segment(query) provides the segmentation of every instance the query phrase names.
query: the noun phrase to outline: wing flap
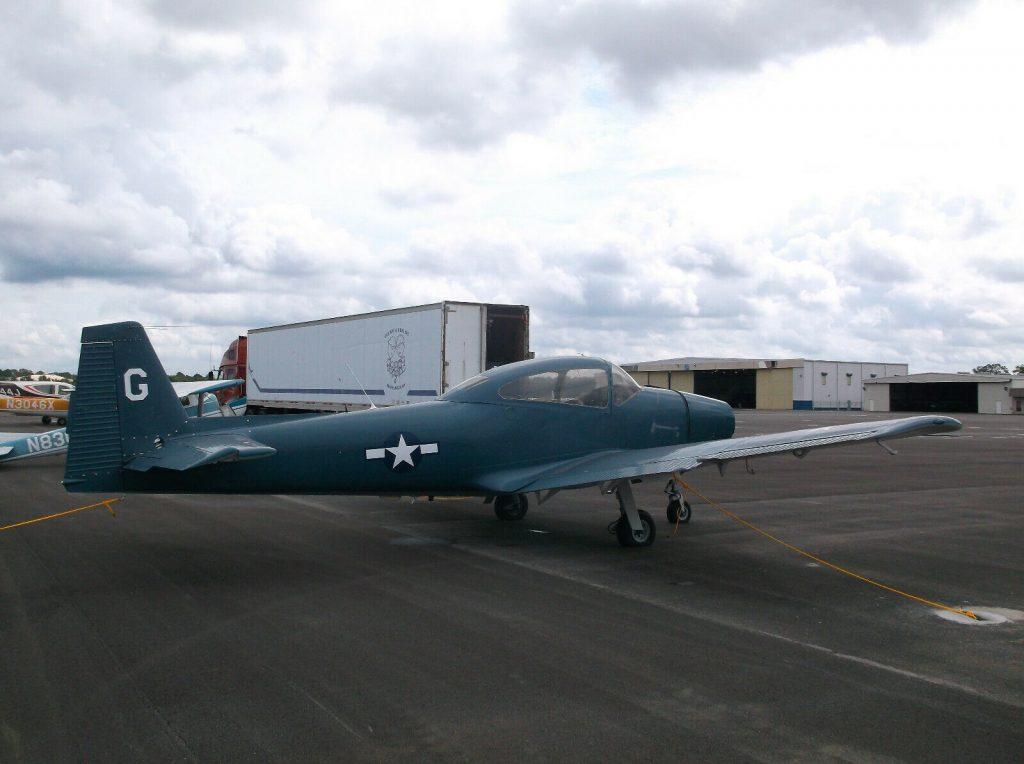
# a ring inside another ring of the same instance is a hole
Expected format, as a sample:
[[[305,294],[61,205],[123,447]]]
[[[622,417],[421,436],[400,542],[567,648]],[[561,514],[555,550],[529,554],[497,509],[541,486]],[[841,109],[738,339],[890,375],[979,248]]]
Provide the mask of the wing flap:
[[[277,453],[275,449],[241,434],[229,433],[217,433],[212,435],[184,437],[170,440],[154,452],[140,455],[132,459],[125,465],[125,469],[142,472],[155,468],[184,471],[220,462],[230,462],[270,457]]]

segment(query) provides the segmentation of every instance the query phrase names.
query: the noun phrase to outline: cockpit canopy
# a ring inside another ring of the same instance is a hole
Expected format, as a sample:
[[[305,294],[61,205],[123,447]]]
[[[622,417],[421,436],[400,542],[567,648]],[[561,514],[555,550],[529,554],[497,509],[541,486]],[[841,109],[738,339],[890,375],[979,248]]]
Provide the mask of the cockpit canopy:
[[[441,396],[441,400],[485,402],[516,401],[579,406],[597,409],[608,409],[610,402],[619,407],[639,392],[640,386],[627,374],[618,367],[602,359],[574,356],[568,357],[530,360],[498,367],[466,380]]]

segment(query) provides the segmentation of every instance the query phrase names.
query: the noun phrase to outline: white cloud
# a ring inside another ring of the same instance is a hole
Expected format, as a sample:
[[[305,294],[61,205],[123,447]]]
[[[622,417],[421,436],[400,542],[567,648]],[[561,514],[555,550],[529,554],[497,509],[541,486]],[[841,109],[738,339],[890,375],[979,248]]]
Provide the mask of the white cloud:
[[[128,318],[185,328],[153,332],[172,368],[203,369],[235,333],[254,326],[453,298],[529,303],[537,352],[595,352],[623,361],[682,354],[855,356],[910,361],[917,368],[963,369],[983,360],[1023,361],[1021,281],[1024,157],[1017,149],[1024,122],[1014,75],[1024,65],[1017,38],[1024,14],[1019,4],[830,3],[674,4],[598,0],[563,6],[407,3],[384,10],[366,4],[305,4],[295,12],[273,3],[32,5],[0,32],[0,301],[22,324],[17,344],[0,345],[0,364],[73,365],[81,325]]]

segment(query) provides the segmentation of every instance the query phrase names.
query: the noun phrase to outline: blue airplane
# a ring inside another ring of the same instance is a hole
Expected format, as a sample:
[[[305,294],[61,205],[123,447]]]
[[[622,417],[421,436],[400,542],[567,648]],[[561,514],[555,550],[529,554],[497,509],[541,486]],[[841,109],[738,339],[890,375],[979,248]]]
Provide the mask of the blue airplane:
[[[669,390],[641,387],[619,367],[598,358],[570,357],[530,360],[494,368],[453,387],[436,401],[332,415],[271,415],[228,417],[187,417],[141,325],[125,322],[83,328],[77,388],[70,407],[70,446],[63,483],[70,492],[341,494],[353,495],[478,496],[491,503],[499,519],[516,520],[526,515],[529,492],[542,502],[561,490],[596,486],[617,497],[619,513],[614,532],[622,546],[646,546],[653,542],[657,531],[651,515],[637,507],[631,486],[644,478],[679,474],[711,463],[722,469],[728,462],[781,453],[802,457],[816,448],[955,431],[962,425],[945,416],[921,416],[817,428],[733,439],[735,418],[729,405],[711,398]],[[689,507],[670,494],[668,519],[689,520]]]

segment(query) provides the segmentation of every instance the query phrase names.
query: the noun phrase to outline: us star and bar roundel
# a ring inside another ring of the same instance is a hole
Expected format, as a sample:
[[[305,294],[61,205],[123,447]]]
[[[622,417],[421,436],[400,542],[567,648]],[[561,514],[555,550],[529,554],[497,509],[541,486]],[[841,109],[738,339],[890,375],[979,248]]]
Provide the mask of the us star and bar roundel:
[[[366,460],[383,460],[393,471],[402,472],[410,470],[419,464],[424,455],[438,454],[439,448],[438,443],[423,443],[416,436],[409,433],[398,432],[384,440],[388,445],[383,447],[366,449],[365,456]]]

